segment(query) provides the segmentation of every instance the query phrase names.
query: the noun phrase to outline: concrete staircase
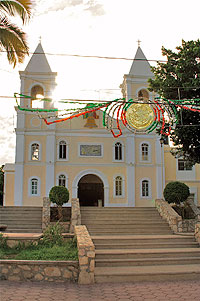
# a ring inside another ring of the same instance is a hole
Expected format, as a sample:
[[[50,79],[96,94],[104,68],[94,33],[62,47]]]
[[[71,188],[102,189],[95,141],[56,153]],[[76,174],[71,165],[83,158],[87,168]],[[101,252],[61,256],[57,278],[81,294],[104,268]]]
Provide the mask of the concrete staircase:
[[[154,281],[181,279],[200,279],[200,248],[193,235],[177,235],[173,234],[167,223],[161,217],[155,208],[114,208],[82,207],[81,212],[82,224],[86,225],[94,243],[96,248],[95,269],[95,279],[96,283],[105,282],[148,281]]]
[[[10,206],[6,206],[4,207],[0,207],[0,224],[4,224],[8,226],[5,232],[14,233],[42,233],[42,208],[40,207],[24,207]]]

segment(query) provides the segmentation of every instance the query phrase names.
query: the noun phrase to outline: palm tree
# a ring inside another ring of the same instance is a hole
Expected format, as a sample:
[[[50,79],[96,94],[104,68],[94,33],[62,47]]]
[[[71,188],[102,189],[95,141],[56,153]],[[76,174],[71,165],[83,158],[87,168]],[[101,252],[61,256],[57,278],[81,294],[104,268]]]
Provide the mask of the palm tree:
[[[31,14],[31,10],[32,2],[28,0],[12,0],[14,1],[1,0],[0,3],[0,51],[6,51],[8,60],[10,64],[12,64],[14,68],[17,62],[22,63],[25,57],[28,53],[28,47],[26,38],[26,34],[15,24],[11,23],[9,20],[9,16],[19,16],[24,24],[29,20]]]

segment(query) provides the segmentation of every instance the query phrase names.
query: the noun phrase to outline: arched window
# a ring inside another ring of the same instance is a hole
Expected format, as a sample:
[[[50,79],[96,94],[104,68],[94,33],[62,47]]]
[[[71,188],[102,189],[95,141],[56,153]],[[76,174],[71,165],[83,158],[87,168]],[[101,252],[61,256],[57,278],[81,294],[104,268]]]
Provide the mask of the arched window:
[[[149,181],[147,180],[143,180],[142,183],[142,197],[149,197],[150,196],[149,189],[150,188],[149,185]]]
[[[121,176],[117,176],[115,179],[115,196],[122,196],[123,193],[122,188],[123,190],[122,185],[122,178]]]
[[[44,92],[43,88],[39,85],[36,85],[31,88],[31,100],[32,102],[31,107],[34,108],[42,108],[43,106],[43,101],[40,100],[44,98]]]
[[[38,179],[34,178],[32,179],[31,180],[31,195],[38,195]]]
[[[31,146],[31,160],[37,161],[38,159],[39,161],[39,144],[35,143],[34,142]]]
[[[122,160],[122,144],[120,142],[116,142],[118,143],[115,143],[115,160]]]
[[[141,157],[142,161],[148,161],[149,159],[149,145],[146,143],[142,143],[141,146],[141,154],[142,156]]]
[[[147,90],[143,89],[142,89],[140,90],[139,90],[138,94],[138,98],[142,99],[143,100],[148,100],[149,98],[149,94]]]
[[[66,179],[65,175],[59,175],[58,181],[58,185],[61,186],[66,187]]]
[[[67,157],[67,145],[65,141],[60,141],[59,144],[59,159],[66,159]]]

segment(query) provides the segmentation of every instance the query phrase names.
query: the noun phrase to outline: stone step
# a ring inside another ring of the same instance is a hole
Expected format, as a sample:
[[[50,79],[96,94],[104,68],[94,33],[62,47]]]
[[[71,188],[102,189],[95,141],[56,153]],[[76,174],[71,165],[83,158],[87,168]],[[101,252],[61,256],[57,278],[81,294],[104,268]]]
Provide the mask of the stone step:
[[[169,229],[169,225],[164,223],[165,224],[158,224],[158,225],[153,223],[143,224],[123,224],[120,225],[116,223],[117,224],[105,224],[107,225],[89,224],[88,223],[86,224],[88,229],[96,230],[101,229],[107,230],[111,229],[110,230],[114,229],[118,230],[129,229]]]
[[[122,210],[127,211],[154,211],[158,210],[154,207],[105,207],[83,206],[82,208],[81,206],[81,211],[124,211]]]
[[[119,282],[123,282],[150,281],[148,280],[155,281],[178,280],[193,280],[200,279],[200,264],[187,264],[183,265],[175,265],[141,266],[133,267],[135,266],[123,267],[95,267],[95,282],[98,283]]]
[[[129,242],[128,244],[120,243],[109,243],[105,244],[99,243],[94,243],[96,249],[139,249],[149,249],[159,248],[157,249],[164,248],[196,248],[199,246],[197,242],[173,242],[163,242],[159,243],[155,242],[149,243],[144,242],[142,243],[134,243],[136,242],[131,243]]]
[[[107,231],[103,229],[95,230],[88,228],[88,232],[89,232],[91,236],[95,236],[97,235],[101,236],[110,235],[119,235],[121,236],[122,234],[126,236],[127,235],[149,235],[147,234],[152,235],[172,234],[172,231],[167,229],[161,229],[163,230],[155,229],[126,229],[128,230],[121,229],[116,231],[108,230]]]
[[[179,257],[177,258],[186,257],[200,257],[200,248],[164,248],[162,249],[104,249],[98,250],[98,248],[95,252],[96,256],[96,259],[134,259],[159,258],[174,258]]]
[[[31,211],[29,210],[36,211],[42,211],[42,207],[34,206],[1,206],[0,209],[0,211],[14,211],[12,210],[17,211]]]
[[[99,236],[99,235],[91,237],[94,243],[100,243],[104,244],[109,242],[110,244],[115,243],[120,243],[127,244],[131,242],[134,242],[139,243],[156,241],[157,243],[166,242],[179,242],[196,242],[194,235],[177,235],[171,234],[173,235],[125,235],[127,236],[121,235],[122,236],[118,235]]]
[[[17,229],[13,228],[15,229],[6,229],[6,233],[42,233],[42,229],[40,228],[41,229],[37,228],[33,228],[31,229],[29,228]]]
[[[98,226],[105,225],[138,225],[139,222],[139,224],[148,225],[157,225],[155,226],[164,225],[168,225],[168,223],[162,220],[157,219],[155,220],[151,219],[147,220],[148,219],[143,220],[139,219],[137,220],[133,219],[129,219],[125,220],[123,219],[117,220],[119,219],[107,220],[93,220],[81,219],[82,224],[87,224],[88,226],[93,225],[100,225]]]
[[[15,206],[17,207],[11,206],[13,207],[0,207],[0,218],[1,222],[7,225],[7,227],[6,232],[15,233],[41,233],[42,231],[42,208],[40,207],[23,207]]]
[[[138,259],[96,259],[95,262],[95,266],[98,267],[116,267],[135,266],[148,266],[167,265],[174,265],[193,264],[200,264],[200,256],[198,257],[190,257],[172,258],[148,258],[142,259],[144,258]]]

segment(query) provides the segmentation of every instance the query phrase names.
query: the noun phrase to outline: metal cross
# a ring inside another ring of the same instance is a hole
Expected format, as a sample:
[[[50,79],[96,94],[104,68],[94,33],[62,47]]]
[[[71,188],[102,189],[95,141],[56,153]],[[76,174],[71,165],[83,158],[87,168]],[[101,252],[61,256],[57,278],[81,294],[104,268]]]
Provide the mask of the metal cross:
[[[141,40],[140,42],[139,38],[137,41],[138,43],[138,47],[140,47]]]

